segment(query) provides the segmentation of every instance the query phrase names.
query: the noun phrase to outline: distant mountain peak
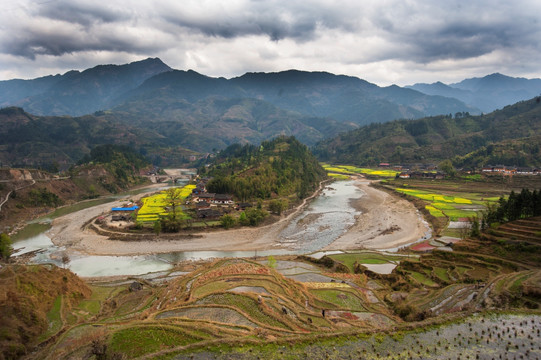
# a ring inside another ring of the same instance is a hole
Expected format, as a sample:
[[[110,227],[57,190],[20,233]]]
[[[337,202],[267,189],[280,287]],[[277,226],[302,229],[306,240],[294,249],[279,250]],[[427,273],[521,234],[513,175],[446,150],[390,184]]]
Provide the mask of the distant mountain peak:
[[[529,99],[541,93],[541,79],[529,79],[509,76],[497,72],[481,77],[476,77],[463,80],[460,82],[446,85],[439,81],[432,84],[417,84],[406,87],[414,89],[429,95],[439,95],[449,97],[453,97],[485,112],[490,112],[504,107],[517,102]]]

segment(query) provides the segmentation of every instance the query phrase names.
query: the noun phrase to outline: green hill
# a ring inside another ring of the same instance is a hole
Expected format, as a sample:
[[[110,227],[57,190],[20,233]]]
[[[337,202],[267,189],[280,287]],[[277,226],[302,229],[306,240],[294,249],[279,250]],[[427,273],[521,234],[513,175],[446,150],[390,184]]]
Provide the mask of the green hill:
[[[325,177],[325,171],[306,147],[293,137],[286,137],[282,136],[269,141],[262,142],[260,146],[248,145],[232,145],[220,152],[210,167],[201,167],[200,176],[213,176],[207,187],[209,191],[219,193],[227,193],[235,195],[239,200],[260,199],[266,199],[278,196],[284,197],[295,195],[299,198],[303,198],[313,192]]]
[[[324,140],[315,146],[314,152],[320,160],[336,163],[347,163],[368,166],[373,166],[382,162],[405,163],[436,163],[445,159],[453,159],[454,163],[463,166],[478,166],[491,162],[503,163],[507,165],[528,166],[541,166],[541,154],[539,150],[539,134],[541,130],[541,98],[538,97],[528,101],[520,102],[489,114],[478,116],[460,113],[452,115],[430,117],[417,120],[401,120],[383,124],[373,124],[339,135],[332,139]]]

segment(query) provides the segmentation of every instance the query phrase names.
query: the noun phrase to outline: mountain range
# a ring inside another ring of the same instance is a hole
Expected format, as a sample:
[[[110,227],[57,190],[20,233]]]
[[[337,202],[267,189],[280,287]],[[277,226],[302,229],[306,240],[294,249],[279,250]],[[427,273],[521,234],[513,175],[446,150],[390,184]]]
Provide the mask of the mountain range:
[[[209,77],[190,70],[186,71],[174,70],[157,58],[144,60],[124,65],[102,65],[82,71],[70,71],[62,75],[53,75],[31,80],[16,80],[0,81],[0,106],[15,106],[23,108],[28,113],[40,116],[80,116],[94,114],[114,122],[155,132],[166,138],[166,144],[176,144],[198,151],[209,151],[214,148],[222,148],[234,142],[259,142],[280,135],[294,135],[309,146],[327,137],[373,122],[385,122],[400,118],[419,118],[424,116],[461,111],[477,112],[458,100],[429,95],[396,86],[380,87],[355,77],[327,73],[292,70],[275,73],[249,73],[230,79]]]
[[[484,112],[490,112],[514,103],[541,95],[541,79],[530,79],[509,77],[498,73],[495,73],[484,77],[467,79],[460,82],[448,85],[441,82],[431,83],[433,84],[420,83],[405,87],[430,95],[436,95],[454,98],[463,102]]]
[[[233,143],[258,143],[281,135],[294,136],[309,146],[342,133],[373,123],[383,123],[399,119],[416,119],[444,114],[448,117],[458,114],[479,114],[487,108],[483,103],[472,99],[482,98],[481,94],[498,93],[489,100],[504,103],[536,91],[535,87],[540,80],[514,79],[499,74],[477,79],[469,79],[452,86],[440,83],[431,85],[418,84],[408,89],[396,86],[380,87],[359,78],[322,72],[291,70],[273,73],[248,73],[231,79],[210,77],[193,71],[173,70],[156,57],[123,65],[101,65],[82,71],[70,71],[62,75],[52,75],[30,80],[14,80],[0,81],[0,106],[6,107],[0,116],[2,145],[0,160],[6,164],[38,164],[52,158],[63,166],[75,162],[93,146],[105,143],[131,145],[146,153],[151,152],[157,162],[161,161],[171,148],[179,149],[182,158],[191,151],[206,152],[224,148]],[[176,162],[174,154],[168,161]]]

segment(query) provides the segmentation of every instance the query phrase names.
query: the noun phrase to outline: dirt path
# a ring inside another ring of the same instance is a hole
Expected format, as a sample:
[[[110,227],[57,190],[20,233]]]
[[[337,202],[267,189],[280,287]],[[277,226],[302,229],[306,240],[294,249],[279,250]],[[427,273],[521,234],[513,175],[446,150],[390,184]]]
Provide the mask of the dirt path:
[[[111,207],[119,205],[121,201],[100,205],[55,219],[49,235],[55,245],[66,246],[68,251],[76,251],[94,255],[132,255],[181,251],[244,251],[267,250],[283,248],[277,240],[280,233],[299,212],[303,210],[310,199],[306,199],[301,205],[278,221],[272,224],[256,228],[244,228],[200,233],[198,238],[181,238],[173,240],[145,241],[130,241],[110,240],[106,237],[98,235],[89,230],[82,230],[82,226],[91,219],[110,210]],[[352,204],[363,211],[353,226],[341,237],[325,248],[325,250],[336,249],[344,250],[364,248],[379,249],[391,248],[413,242],[423,236],[426,230],[413,205],[404,200],[368,186],[369,181],[358,181],[359,188],[364,192],[363,196]],[[138,197],[147,196],[143,194]]]

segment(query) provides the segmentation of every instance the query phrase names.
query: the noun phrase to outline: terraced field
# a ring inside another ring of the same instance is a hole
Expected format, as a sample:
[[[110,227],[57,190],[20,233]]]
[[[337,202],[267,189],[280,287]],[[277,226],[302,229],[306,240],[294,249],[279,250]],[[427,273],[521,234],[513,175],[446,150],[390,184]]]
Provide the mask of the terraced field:
[[[403,188],[395,188],[395,191],[424,200],[430,204],[425,206],[430,213],[432,215],[436,217],[446,217],[453,221],[457,221],[461,219],[478,216],[478,212],[484,208],[482,201],[459,196],[440,194],[424,190]]]
[[[504,224],[499,226],[495,229],[490,229],[485,236],[493,240],[502,240],[519,241],[539,245],[541,245],[541,217],[537,217],[535,218],[523,219]]]
[[[347,354],[369,359],[394,358],[439,359],[448,354],[469,354],[470,358],[484,358],[484,351],[490,351],[491,356],[514,356],[526,358],[541,355],[541,348],[537,347],[541,325],[541,265],[533,259],[541,254],[541,246],[528,248],[528,257],[514,244],[527,242],[498,236],[494,239],[470,240],[455,244],[453,252],[439,251],[421,255],[377,253],[371,250],[331,255],[320,259],[285,257],[265,259],[225,259],[197,266],[195,271],[185,274],[176,269],[155,278],[123,281],[92,284],[92,295],[71,308],[55,306],[51,312],[50,323],[54,324],[56,336],[45,343],[35,357],[48,359],[92,357],[104,350],[108,357],[127,358],[191,359],[228,358],[314,359],[341,358]],[[462,319],[474,313],[483,313],[490,310],[530,311],[525,318],[504,319],[510,325],[501,327],[502,315]],[[507,224],[506,230],[518,225],[532,236],[537,236],[541,223],[538,218]],[[370,270],[369,265],[393,265],[390,273]],[[506,333],[509,326],[518,334],[512,338]],[[436,325],[444,320],[456,320],[449,325]],[[533,331],[529,337],[518,330]],[[505,333],[507,344],[498,340]]]

